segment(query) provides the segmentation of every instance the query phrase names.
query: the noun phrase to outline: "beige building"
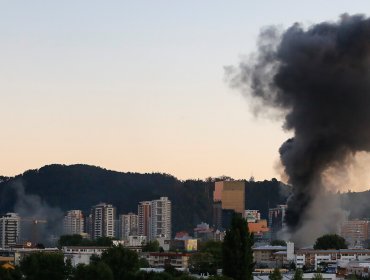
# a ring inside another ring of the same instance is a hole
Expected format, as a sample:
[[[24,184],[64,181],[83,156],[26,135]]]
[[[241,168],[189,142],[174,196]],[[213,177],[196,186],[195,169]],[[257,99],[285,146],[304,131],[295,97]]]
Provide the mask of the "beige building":
[[[190,259],[191,254],[187,253],[168,252],[164,253],[157,252],[155,253],[147,253],[143,255],[146,259],[151,267],[158,268],[158,267],[162,268],[166,266],[166,265],[170,265],[176,268],[180,268],[187,269],[188,267],[189,257]]]
[[[138,215],[137,215],[133,213],[127,213],[129,214],[119,215],[119,239],[122,240],[128,240],[129,236],[137,235],[138,233],[138,229],[139,219]]]
[[[221,201],[222,209],[233,210],[238,213],[244,214],[245,208],[245,182],[241,181],[218,181],[220,182],[215,182],[214,201]]]
[[[341,236],[344,237],[351,247],[352,246],[359,245],[366,240],[369,239],[369,221],[365,220],[348,220],[343,223],[341,229]]]
[[[63,220],[63,233],[69,235],[78,234],[82,235],[84,232],[84,216],[81,210],[71,210],[66,213],[66,214]]]

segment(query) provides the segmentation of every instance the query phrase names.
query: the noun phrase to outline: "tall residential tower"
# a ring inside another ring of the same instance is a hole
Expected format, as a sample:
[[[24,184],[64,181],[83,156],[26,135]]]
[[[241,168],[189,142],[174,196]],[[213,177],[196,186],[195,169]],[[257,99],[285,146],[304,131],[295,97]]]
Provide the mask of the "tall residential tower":
[[[12,246],[16,245],[20,235],[20,218],[18,214],[14,213],[7,213],[7,214],[0,217],[0,247],[3,248],[8,248]]]
[[[172,221],[171,208],[171,201],[166,197],[161,197],[160,199],[151,201],[144,201],[139,203],[138,208],[138,217],[139,221],[138,234],[140,235],[147,236],[149,240],[153,240],[159,237],[164,237],[171,238],[172,231],[171,228]]]
[[[115,238],[115,228],[114,224],[116,213],[116,208],[110,204],[101,203],[92,207],[91,214],[91,233],[90,233],[92,240],[100,237],[110,237]]]
[[[63,233],[69,235],[77,234],[81,234],[84,233],[84,216],[81,210],[71,210],[66,213],[66,214],[63,220]]]

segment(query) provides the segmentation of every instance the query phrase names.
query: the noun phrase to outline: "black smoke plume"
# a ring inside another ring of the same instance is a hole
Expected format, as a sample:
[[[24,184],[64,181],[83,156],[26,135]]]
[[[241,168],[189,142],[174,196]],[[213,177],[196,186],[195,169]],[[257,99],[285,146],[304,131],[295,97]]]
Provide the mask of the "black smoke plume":
[[[349,16],[345,14],[336,22],[324,22],[305,28],[298,23],[281,32],[277,27],[266,28],[260,34],[257,54],[242,63],[237,67],[227,67],[226,69],[231,85],[253,96],[259,110],[270,108],[284,117],[284,129],[294,132],[294,137],[283,143],[279,151],[284,170],[294,188],[294,192],[288,203],[286,222],[290,233],[300,241],[311,242],[317,235],[336,230],[336,223],[341,216],[333,197],[329,198],[325,190],[325,178],[333,169],[345,173],[345,168],[358,152],[370,152],[370,19],[362,15]]]

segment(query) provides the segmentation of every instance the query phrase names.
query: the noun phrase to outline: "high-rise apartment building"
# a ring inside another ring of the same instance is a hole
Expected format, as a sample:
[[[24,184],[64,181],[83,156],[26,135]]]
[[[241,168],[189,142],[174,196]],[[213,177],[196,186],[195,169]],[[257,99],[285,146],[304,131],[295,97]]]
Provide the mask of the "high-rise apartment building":
[[[222,206],[221,201],[215,201],[213,204],[213,226],[217,229],[221,229],[222,227]]]
[[[268,219],[269,225],[268,223],[271,233],[271,238],[273,239],[277,239],[278,237],[277,236],[278,232],[282,230],[285,225],[285,217],[287,206],[288,205],[277,205],[277,207],[269,209],[269,221]]]
[[[171,201],[166,197],[161,197],[160,199],[151,201],[144,201],[139,203],[138,210],[138,234],[143,236],[147,236],[150,241],[158,237],[164,237],[171,238],[172,231],[171,230],[172,217],[171,216]]]
[[[245,208],[245,182],[241,181],[220,181],[215,183],[214,198],[214,202],[221,201],[221,205],[222,209],[226,210],[233,210],[237,213],[244,214]]]
[[[172,220],[171,215],[171,201],[166,197],[161,197],[160,199],[151,201],[151,211],[150,234],[149,239],[152,240],[158,237],[164,237],[171,238],[171,224]]]
[[[110,237],[115,238],[115,221],[116,211],[115,207],[110,204],[101,203],[94,206],[91,211],[91,238],[94,239],[101,237]]]
[[[220,229],[225,229],[229,228],[231,221],[232,217],[235,213],[239,213],[243,215],[245,210],[245,182],[241,181],[219,181],[215,183],[215,187],[213,195],[213,223],[215,228]]]
[[[18,240],[20,236],[20,218],[18,214],[14,213],[7,213],[7,214],[0,217],[0,244],[1,248],[7,248],[16,245]]]
[[[127,213],[129,214],[121,215],[119,217],[119,234],[118,238],[121,240],[128,240],[129,236],[137,235],[138,234],[139,216],[133,213]]]
[[[150,233],[150,229],[151,209],[151,201],[142,201],[144,202],[140,202],[138,206],[138,219],[139,217],[138,226],[138,235],[145,236],[149,237]]]
[[[84,232],[84,216],[81,210],[71,210],[66,213],[66,214],[63,220],[63,233],[68,235],[79,234],[83,234]]]

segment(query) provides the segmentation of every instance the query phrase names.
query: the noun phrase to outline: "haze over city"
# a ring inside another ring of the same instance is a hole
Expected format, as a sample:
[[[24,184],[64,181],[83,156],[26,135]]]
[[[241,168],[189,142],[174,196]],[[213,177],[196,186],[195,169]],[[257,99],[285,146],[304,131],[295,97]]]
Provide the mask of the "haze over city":
[[[292,133],[282,131],[282,121],[253,116],[250,104],[251,100],[229,87],[225,79],[224,66],[238,64],[241,58],[255,51],[257,38],[261,28],[274,24],[286,28],[297,22],[307,25],[329,20],[336,21],[339,15],[345,13],[353,14],[367,12],[370,7],[369,1],[356,1],[356,6],[344,0],[333,3],[287,1],[283,4],[272,1],[222,3],[211,1],[174,3],[169,1],[141,2],[132,3],[116,1],[101,4],[97,1],[47,1],[18,2],[20,1],[2,2],[0,13],[0,59],[0,93],[3,99],[0,114],[3,132],[0,167],[0,174],[10,176],[51,163],[71,164],[76,163],[92,164],[119,171],[152,172],[166,172],[182,179],[226,175],[236,178],[246,178],[253,176],[257,179],[280,178],[278,148]],[[356,181],[346,188],[367,189],[369,181],[365,175],[368,157],[364,156],[360,171],[355,172]]]

